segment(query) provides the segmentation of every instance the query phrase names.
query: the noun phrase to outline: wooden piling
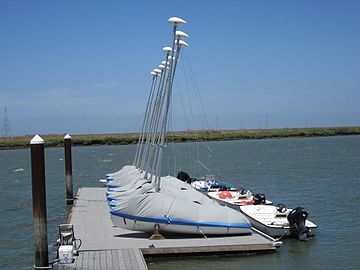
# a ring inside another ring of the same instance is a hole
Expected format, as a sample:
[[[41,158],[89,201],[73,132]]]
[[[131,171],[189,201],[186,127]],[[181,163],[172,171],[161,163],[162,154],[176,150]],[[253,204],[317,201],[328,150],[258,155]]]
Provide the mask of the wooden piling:
[[[69,205],[73,203],[73,186],[72,167],[72,152],[71,148],[72,144],[71,136],[67,133],[64,137],[64,147],[65,163],[65,167],[66,187],[66,203]]]
[[[30,142],[31,154],[31,162],[32,184],[33,217],[34,240],[35,250],[35,262],[34,269],[39,269],[49,267],[48,256],[47,222],[46,205],[45,169],[44,148],[44,140],[40,136],[35,135]]]

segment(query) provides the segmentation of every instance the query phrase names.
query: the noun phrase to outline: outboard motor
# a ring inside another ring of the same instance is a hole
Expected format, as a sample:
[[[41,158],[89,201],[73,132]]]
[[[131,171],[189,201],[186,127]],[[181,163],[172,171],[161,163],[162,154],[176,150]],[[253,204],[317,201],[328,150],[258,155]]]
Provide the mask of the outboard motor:
[[[298,236],[299,240],[305,240],[307,237],[307,229],[305,225],[306,220],[308,216],[308,214],[305,209],[301,207],[297,207],[290,212],[287,217],[290,226],[291,234],[295,236]]]
[[[266,204],[266,198],[264,194],[255,194],[253,197],[254,205],[265,204]]]
[[[187,183],[191,183],[192,181],[197,180],[192,178],[188,175],[189,174],[183,171],[179,171],[177,175],[177,178],[182,181]]]

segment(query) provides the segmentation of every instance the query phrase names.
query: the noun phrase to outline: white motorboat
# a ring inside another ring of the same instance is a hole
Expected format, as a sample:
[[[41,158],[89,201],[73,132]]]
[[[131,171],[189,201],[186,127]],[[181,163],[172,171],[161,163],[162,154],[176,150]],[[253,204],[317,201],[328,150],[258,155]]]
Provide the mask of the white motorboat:
[[[180,171],[177,176],[177,178],[183,181],[183,182],[190,183],[192,187],[196,189],[197,190],[205,192],[215,191],[224,190],[236,190],[231,186],[222,184],[215,180],[215,177],[212,175],[208,175],[204,178],[196,179],[198,178],[191,178],[186,172]]]
[[[217,181],[213,180],[196,180],[192,182],[191,181],[191,186],[197,190],[206,192],[219,190],[219,188],[220,184]]]
[[[314,235],[317,225],[307,219],[308,215],[304,208],[300,207],[292,209],[287,209],[282,203],[276,206],[270,205],[244,205],[240,206],[240,211],[246,215],[251,222],[253,227],[273,237],[289,236],[293,236],[297,237],[301,240],[303,240],[310,236]]]
[[[250,190],[248,190],[240,188],[241,189],[235,190],[229,190],[215,191],[209,192],[207,193],[209,197],[215,200],[220,203],[220,204],[229,206],[234,209],[239,210],[239,206],[243,205],[266,204],[272,204],[272,202],[266,199],[264,194],[257,194],[253,195]]]

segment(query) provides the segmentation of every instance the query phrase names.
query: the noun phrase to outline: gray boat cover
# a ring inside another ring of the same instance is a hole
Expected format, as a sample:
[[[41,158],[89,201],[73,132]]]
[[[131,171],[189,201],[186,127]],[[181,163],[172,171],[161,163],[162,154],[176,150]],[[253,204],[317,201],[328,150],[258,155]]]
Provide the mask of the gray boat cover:
[[[219,204],[193,188],[189,184],[185,183],[174,177],[170,176],[161,177],[160,191],[156,193],[154,187],[150,179],[144,179],[144,174],[133,166],[126,166],[111,176],[115,179],[110,182],[115,182],[121,186],[109,189],[107,193],[108,199],[111,203],[110,211],[112,215],[146,222],[175,224],[192,226],[198,226],[198,224],[211,224],[215,226],[221,226],[229,228],[248,228],[249,233],[251,228],[250,223],[244,215],[237,211]]]

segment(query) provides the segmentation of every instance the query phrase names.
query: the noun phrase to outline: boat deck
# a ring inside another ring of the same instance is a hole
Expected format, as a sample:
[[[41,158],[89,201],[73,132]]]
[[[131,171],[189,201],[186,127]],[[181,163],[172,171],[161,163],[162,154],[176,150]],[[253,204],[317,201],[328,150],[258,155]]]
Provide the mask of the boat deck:
[[[226,252],[227,253],[247,253],[273,251],[277,248],[274,245],[274,239],[254,230],[251,235],[239,236],[214,237],[173,235],[166,235],[166,240],[149,240],[149,233],[130,231],[112,226],[106,198],[106,188],[80,188],[75,202],[68,219],[68,223],[72,223],[74,226],[75,237],[82,239],[82,245],[79,252],[80,256],[76,257],[75,263],[66,265],[57,265],[55,269],[98,269],[93,265],[101,265],[101,269],[119,269],[114,266],[118,260],[123,269],[148,269],[143,256],[159,256],[178,255],[210,254]],[[88,259],[93,263],[86,263]]]

